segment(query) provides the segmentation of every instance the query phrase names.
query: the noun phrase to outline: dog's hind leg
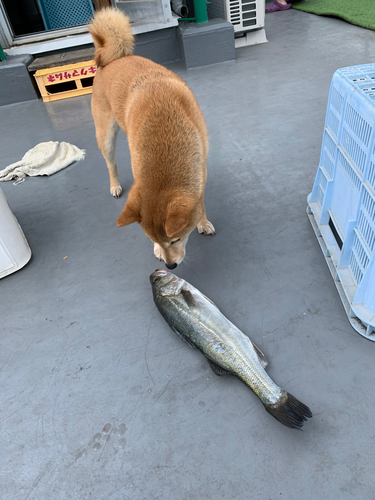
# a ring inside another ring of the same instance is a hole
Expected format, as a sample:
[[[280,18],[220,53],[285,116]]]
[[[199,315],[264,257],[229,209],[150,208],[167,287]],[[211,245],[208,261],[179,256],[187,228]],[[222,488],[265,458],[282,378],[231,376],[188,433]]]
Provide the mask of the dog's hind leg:
[[[110,191],[113,196],[117,198],[122,194],[122,188],[119,181],[115,159],[115,152],[116,140],[119,127],[112,114],[110,111],[105,112],[101,111],[100,115],[94,118],[96,129],[96,135],[98,146],[103,156],[106,161],[109,173],[110,183]]]

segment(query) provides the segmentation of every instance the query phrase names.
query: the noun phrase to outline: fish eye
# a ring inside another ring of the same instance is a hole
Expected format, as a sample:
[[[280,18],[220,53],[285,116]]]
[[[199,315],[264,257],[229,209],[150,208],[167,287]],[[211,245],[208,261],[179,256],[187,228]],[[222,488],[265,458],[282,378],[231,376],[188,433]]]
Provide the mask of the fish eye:
[[[174,241],[172,241],[171,240],[170,245],[172,245],[180,241],[180,238]]]
[[[153,283],[156,283],[160,281],[160,277],[157,277],[153,278]]]

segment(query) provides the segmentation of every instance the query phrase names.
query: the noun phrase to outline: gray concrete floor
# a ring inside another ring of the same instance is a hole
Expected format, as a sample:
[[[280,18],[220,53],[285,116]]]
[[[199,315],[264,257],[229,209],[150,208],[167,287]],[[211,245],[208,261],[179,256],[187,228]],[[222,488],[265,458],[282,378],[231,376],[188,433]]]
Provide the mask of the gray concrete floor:
[[[115,201],[110,195],[107,170],[96,145],[89,96],[52,103],[32,102],[0,108],[1,169],[22,157],[30,147],[47,140],[67,141],[87,150],[87,159],[49,178],[29,178],[22,184],[2,183],[3,190],[32,248],[33,256],[28,266],[1,281],[1,500],[246,499],[375,499],[374,365],[375,346],[351,328],[304,210],[318,165],[330,79],[337,68],[374,61],[375,33],[340,21],[292,11],[266,15],[268,44],[238,50],[237,61],[179,73],[193,89],[206,117],[211,145],[206,201],[208,215],[218,231],[214,238],[192,233],[188,246],[188,260],[175,271],[211,298],[227,316],[261,348],[270,362],[268,373],[279,384],[309,405],[315,415],[299,433],[284,427],[266,413],[257,397],[235,378],[214,376],[202,354],[189,348],[169,328],[155,308],[147,276],[158,267],[151,244],[138,225],[117,229],[115,222],[127,196]],[[120,136],[117,153],[121,181],[127,193],[132,181],[125,135]],[[109,437],[102,434],[105,424],[112,425]]]

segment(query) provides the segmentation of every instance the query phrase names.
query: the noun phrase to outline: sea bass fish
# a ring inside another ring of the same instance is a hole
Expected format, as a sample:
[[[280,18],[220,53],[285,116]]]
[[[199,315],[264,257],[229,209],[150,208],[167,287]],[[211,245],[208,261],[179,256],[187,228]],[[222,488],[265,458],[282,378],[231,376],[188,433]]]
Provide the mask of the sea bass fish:
[[[301,428],[306,420],[312,416],[310,409],[290,394],[275,384],[264,369],[267,363],[263,354],[246,336],[221,313],[215,304],[198,290],[184,280],[165,270],[156,270],[150,277],[154,300],[158,309],[172,330],[176,333],[192,347],[199,349],[206,357],[214,373],[219,376],[229,374],[234,375],[250,388],[259,397],[267,412],[287,427],[294,428]]]

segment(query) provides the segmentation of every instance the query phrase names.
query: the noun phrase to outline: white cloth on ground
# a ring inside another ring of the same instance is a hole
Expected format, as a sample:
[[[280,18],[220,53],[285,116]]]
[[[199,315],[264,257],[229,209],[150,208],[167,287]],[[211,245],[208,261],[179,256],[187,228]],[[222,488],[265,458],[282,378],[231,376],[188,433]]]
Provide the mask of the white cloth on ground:
[[[75,146],[65,142],[50,141],[41,143],[36,146],[27,152],[21,160],[10,165],[0,172],[0,181],[6,181],[14,179],[18,181],[24,179],[27,175],[32,176],[45,175],[49,176],[77,161],[83,159],[85,155],[85,151]]]

